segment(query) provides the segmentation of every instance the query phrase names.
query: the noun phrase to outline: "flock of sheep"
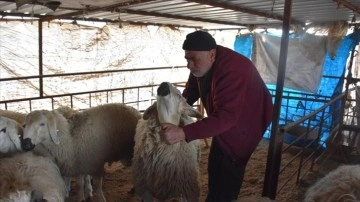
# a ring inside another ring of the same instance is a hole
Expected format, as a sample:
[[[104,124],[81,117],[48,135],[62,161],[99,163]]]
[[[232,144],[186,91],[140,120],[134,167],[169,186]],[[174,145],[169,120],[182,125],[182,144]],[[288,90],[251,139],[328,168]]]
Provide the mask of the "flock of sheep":
[[[168,82],[164,82],[158,87],[156,102],[147,109],[142,116],[138,110],[124,104],[106,104],[80,111],[66,107],[62,107],[52,110],[36,110],[26,114],[4,110],[0,111],[0,201],[9,202],[21,201],[28,202],[36,201],[63,202],[69,197],[71,178],[75,179],[78,185],[76,189],[78,201],[85,201],[94,199],[93,186],[97,202],[106,202],[102,189],[102,181],[105,173],[104,164],[119,161],[126,166],[131,166],[133,173],[133,184],[136,194],[145,202],[157,200],[161,201],[175,197],[179,197],[185,202],[197,202],[200,198],[200,176],[199,172],[200,150],[198,141],[193,141],[189,143],[182,141],[173,145],[166,145],[161,138],[161,123],[172,123],[178,125],[184,125],[192,123],[194,118],[201,118],[201,114],[192,107],[188,105],[178,89]],[[323,178],[309,188],[304,198],[305,202],[340,201],[360,201],[360,167],[355,165],[340,167]],[[240,199],[237,201],[262,201],[254,199]]]

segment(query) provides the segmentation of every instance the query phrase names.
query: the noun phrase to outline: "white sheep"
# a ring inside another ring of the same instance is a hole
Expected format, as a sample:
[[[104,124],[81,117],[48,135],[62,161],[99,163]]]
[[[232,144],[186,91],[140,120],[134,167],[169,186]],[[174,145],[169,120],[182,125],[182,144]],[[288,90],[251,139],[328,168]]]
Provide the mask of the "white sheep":
[[[139,122],[136,129],[134,153],[132,164],[135,192],[146,202],[153,201],[153,197],[161,200],[165,200],[174,197],[182,197],[182,200],[194,202],[199,200],[200,195],[199,176],[199,141],[193,141],[189,143],[182,141],[172,145],[167,145],[161,138],[161,123],[167,122],[178,125],[191,123],[192,119],[189,116],[200,118],[201,114],[186,103],[179,90],[169,83],[165,82],[159,86],[158,91],[157,101],[143,113],[143,118]]]
[[[121,160],[124,164],[129,165],[133,154],[134,138],[137,121],[141,118],[141,114],[135,109],[129,106],[122,104],[105,104],[78,112],[67,118],[58,110],[36,110],[29,113],[26,117],[26,125],[24,129],[24,134],[23,149],[30,150],[39,146],[43,147],[55,158],[63,176],[72,176],[91,175],[93,178],[93,183],[95,188],[98,201],[106,201],[102,191],[102,177],[104,174],[104,163]]]
[[[23,200],[15,200],[14,197],[27,197],[32,191],[37,191],[41,193],[46,201],[60,202],[64,202],[66,197],[66,187],[59,170],[56,164],[49,158],[36,155],[31,152],[24,153],[18,153],[13,156],[0,159],[0,201],[10,201],[14,199],[14,201],[25,201]]]
[[[23,128],[19,123],[12,119],[2,116],[0,116],[0,153],[4,155],[5,154],[12,154],[17,152],[22,151],[21,146],[21,137],[23,133]]]
[[[325,176],[319,180],[306,191],[304,202],[332,202],[355,201],[360,201],[360,165],[343,165],[330,172]]]
[[[21,124],[25,123],[26,114],[12,111],[4,110],[0,110],[0,156],[5,156],[10,155],[14,153],[22,151],[21,145],[21,141],[23,133],[23,128]],[[90,176],[80,176],[77,178],[78,198],[81,202],[88,198],[92,198],[92,188],[91,183]],[[76,111],[68,107],[60,107],[59,109],[65,117],[71,117]],[[67,186],[67,194],[70,192],[71,180],[69,177],[64,177],[64,180]],[[34,151],[43,155],[45,151],[40,152]],[[45,155],[48,157],[51,155]]]
[[[45,199],[49,201],[64,201],[66,194],[65,184],[61,176],[57,165],[48,158],[37,156],[30,152],[28,153],[21,153],[21,143],[20,139],[23,129],[21,125],[17,122],[15,120],[0,116],[0,153],[5,156],[0,159],[0,201],[33,201],[36,199]],[[34,194],[36,192],[42,193],[40,194],[42,195]]]

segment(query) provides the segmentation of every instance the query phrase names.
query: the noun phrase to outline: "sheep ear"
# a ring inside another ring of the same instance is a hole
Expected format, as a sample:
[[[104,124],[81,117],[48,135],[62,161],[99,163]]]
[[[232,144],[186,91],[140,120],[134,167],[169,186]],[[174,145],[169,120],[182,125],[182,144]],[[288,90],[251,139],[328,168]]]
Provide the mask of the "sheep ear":
[[[57,134],[56,120],[54,115],[51,113],[49,113],[49,116],[47,118],[47,125],[49,130],[50,136],[52,140],[55,144],[59,144],[60,142],[60,141]]]
[[[8,135],[18,151],[22,151],[20,139],[22,136],[23,132],[23,128],[18,125],[19,124],[14,125],[14,123],[9,123],[9,125],[11,124],[14,126],[10,127],[7,128],[12,130],[7,130],[7,135]]]
[[[157,110],[157,105],[155,101],[151,106],[146,109],[143,115],[143,119],[146,120],[153,116],[154,116],[154,113],[156,116]]]
[[[182,102],[183,108],[182,106],[183,112],[181,112],[191,117],[198,118],[203,118],[201,114],[198,110],[195,109],[186,102]]]

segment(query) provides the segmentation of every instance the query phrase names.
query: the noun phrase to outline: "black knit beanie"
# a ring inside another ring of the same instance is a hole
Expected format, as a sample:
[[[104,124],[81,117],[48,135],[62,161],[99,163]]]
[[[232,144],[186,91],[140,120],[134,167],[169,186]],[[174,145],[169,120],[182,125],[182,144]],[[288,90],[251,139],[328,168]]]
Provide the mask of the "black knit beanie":
[[[216,48],[216,42],[214,38],[207,32],[201,31],[194,31],[196,32],[189,33],[186,37],[186,39],[183,44],[183,50],[196,51],[208,51]]]

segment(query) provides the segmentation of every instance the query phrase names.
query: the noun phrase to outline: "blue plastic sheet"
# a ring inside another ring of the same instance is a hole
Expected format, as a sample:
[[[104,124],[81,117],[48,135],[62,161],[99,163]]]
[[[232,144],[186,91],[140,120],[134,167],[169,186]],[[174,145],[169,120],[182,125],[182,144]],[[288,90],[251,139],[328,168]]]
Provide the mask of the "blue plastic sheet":
[[[341,43],[337,51],[336,56],[333,60],[327,52],[323,68],[323,74],[317,93],[311,94],[284,87],[283,91],[289,96],[302,98],[301,101],[292,99],[282,99],[282,105],[279,120],[279,124],[285,124],[292,121],[296,121],[297,118],[304,116],[319,108],[324,105],[324,100],[328,101],[343,93],[344,76],[347,65],[347,60],[350,55],[351,51],[360,41],[360,32],[355,32],[346,36]],[[253,47],[253,35],[237,35],[234,44],[234,50],[242,54],[251,59]],[[326,128],[331,128],[329,127],[324,127],[321,140],[325,140],[328,136],[329,132]],[[275,96],[276,85],[267,85],[270,91]],[[323,124],[330,127],[332,119],[336,120],[337,117],[333,117],[333,118],[327,119],[327,123]],[[270,125],[269,130],[264,134],[265,139],[270,137]],[[313,124],[318,124],[319,119],[315,119]],[[313,101],[318,99],[322,101],[320,102]],[[336,104],[340,108],[340,102]]]

